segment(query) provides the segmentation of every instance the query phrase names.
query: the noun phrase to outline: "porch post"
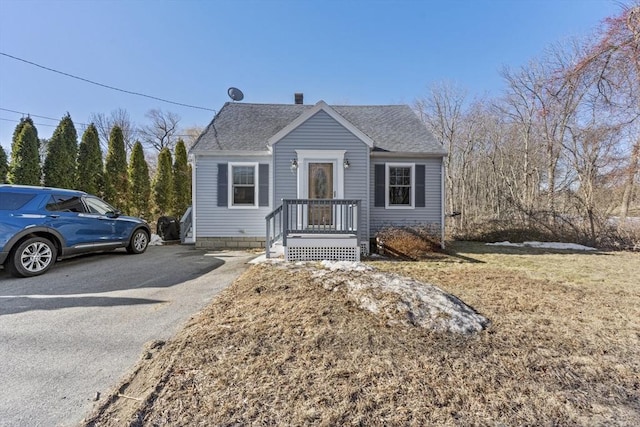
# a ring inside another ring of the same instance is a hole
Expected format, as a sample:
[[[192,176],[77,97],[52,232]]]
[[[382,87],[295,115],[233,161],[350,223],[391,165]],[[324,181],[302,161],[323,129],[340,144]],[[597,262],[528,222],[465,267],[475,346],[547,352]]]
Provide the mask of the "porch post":
[[[266,226],[266,233],[265,252],[266,258],[270,258],[270,247],[271,249],[270,236],[271,220],[267,215]]]
[[[356,230],[356,234],[358,249],[358,251],[360,251],[361,243],[360,241],[361,237],[360,238],[361,233],[360,228],[361,228],[361,224],[359,223],[360,219],[360,200],[356,200],[356,212],[355,216]]]
[[[282,236],[283,248],[286,247],[287,243],[287,239],[289,228],[289,204],[287,200],[283,198],[282,203],[283,210],[282,219],[283,223],[282,226]]]

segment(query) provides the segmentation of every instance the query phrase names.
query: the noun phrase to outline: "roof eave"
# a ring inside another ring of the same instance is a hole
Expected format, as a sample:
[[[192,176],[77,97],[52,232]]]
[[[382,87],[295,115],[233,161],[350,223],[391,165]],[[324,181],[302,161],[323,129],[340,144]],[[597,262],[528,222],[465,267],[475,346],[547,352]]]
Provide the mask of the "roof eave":
[[[445,152],[406,152],[384,151],[371,151],[371,157],[389,158],[404,157],[432,158],[446,157],[449,155]]]
[[[203,150],[196,152],[190,153],[195,156],[215,156],[219,157],[234,156],[271,156],[272,154],[270,150],[250,151],[252,150]]]

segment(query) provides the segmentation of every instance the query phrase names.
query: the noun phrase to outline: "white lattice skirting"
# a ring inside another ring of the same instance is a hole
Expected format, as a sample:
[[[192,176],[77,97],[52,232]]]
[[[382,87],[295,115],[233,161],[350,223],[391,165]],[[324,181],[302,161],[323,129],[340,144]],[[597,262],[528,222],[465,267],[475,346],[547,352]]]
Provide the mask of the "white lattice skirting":
[[[325,238],[313,237],[311,238],[297,237],[295,238],[289,238],[285,250],[285,257],[287,261],[327,260],[344,261],[360,261],[360,256],[361,248],[358,246],[356,238]]]

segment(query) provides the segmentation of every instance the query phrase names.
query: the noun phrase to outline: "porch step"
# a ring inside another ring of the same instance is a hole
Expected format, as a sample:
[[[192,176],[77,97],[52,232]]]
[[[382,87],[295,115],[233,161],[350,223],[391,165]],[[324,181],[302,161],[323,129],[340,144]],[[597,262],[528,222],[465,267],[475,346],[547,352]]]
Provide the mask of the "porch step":
[[[297,239],[356,239],[358,235],[354,234],[332,233],[292,233],[288,235],[287,240],[292,238]]]
[[[312,236],[296,237],[291,236],[287,238],[287,247],[358,247],[357,236],[351,236],[339,235],[335,236],[317,235],[310,235]]]

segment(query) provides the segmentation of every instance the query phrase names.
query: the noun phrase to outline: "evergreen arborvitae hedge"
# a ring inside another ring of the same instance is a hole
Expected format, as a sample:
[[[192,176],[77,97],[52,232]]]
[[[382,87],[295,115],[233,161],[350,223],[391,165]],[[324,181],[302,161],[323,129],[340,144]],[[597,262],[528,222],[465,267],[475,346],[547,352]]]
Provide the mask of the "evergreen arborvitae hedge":
[[[104,194],[105,200],[121,210],[126,211],[128,207],[128,175],[125,146],[122,130],[119,126],[114,126],[111,131],[109,141],[105,164],[104,181]]]
[[[1,145],[0,146],[0,183],[8,183],[7,178],[8,168],[7,157],[6,153]]]
[[[191,173],[187,158],[187,153],[184,141],[179,139],[175,148],[175,158],[173,166],[173,181],[174,193],[173,214],[179,218],[184,214],[186,210],[191,204]]]
[[[153,187],[153,195],[156,211],[160,216],[170,214],[173,206],[173,180],[171,152],[165,147],[160,152],[158,156],[158,165]]]
[[[98,195],[102,195],[102,187],[103,167],[102,152],[100,146],[98,131],[92,122],[83,134],[78,150],[77,169],[77,188],[88,193]]]
[[[69,113],[63,117],[48,143],[46,156],[43,169],[44,179],[44,185],[51,187],[57,187],[75,189],[76,183],[77,150],[78,150],[77,133]]]
[[[148,216],[149,212],[149,201],[151,192],[151,188],[148,165],[145,159],[144,152],[142,145],[138,140],[134,145],[131,153],[128,171],[129,181],[130,213],[137,216],[144,217]]]
[[[8,181],[13,184],[32,185],[41,185],[41,175],[39,149],[39,142],[36,129],[31,118],[27,117],[26,119],[22,119],[14,131],[14,139],[12,145],[12,150],[11,161],[9,166]]]

